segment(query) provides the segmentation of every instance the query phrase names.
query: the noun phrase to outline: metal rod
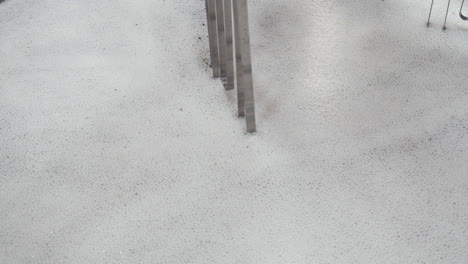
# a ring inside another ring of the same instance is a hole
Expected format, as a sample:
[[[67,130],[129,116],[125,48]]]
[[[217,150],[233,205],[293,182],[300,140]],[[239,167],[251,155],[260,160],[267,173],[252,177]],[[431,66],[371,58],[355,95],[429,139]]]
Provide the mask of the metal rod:
[[[434,0],[432,0],[431,3],[429,14],[427,22],[427,27],[429,27],[430,23],[431,16],[433,8]]]
[[[447,29],[446,26],[447,19],[449,11],[450,4],[451,0],[448,0],[448,5],[447,7],[445,19],[443,29],[445,31]]]

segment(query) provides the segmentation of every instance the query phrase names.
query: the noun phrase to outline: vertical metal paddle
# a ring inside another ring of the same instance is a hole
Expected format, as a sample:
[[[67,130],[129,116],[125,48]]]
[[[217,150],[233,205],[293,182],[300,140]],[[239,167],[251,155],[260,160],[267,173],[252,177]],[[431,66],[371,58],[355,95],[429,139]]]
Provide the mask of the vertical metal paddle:
[[[237,51],[238,48],[240,52],[240,58],[236,58],[237,67],[238,71],[237,75],[238,79],[238,89],[242,89],[244,102],[244,108],[246,120],[247,131],[251,133],[256,132],[256,125],[255,110],[253,84],[252,69],[251,57],[248,12],[247,0],[235,0],[234,7],[235,27],[236,37],[235,42]]]
[[[216,15],[216,0],[205,0],[206,4],[207,22],[209,42],[210,51],[211,65],[213,73],[214,78],[220,77],[220,65],[219,61],[218,40],[217,32]]]

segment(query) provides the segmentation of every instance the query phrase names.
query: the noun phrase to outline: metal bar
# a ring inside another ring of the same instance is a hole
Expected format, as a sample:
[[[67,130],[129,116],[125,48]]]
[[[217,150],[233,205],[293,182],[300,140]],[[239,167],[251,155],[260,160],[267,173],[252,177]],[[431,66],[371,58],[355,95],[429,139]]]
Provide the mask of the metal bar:
[[[239,19],[237,4],[238,3],[234,3],[233,8],[234,32],[234,36],[235,64],[236,68],[235,85],[237,89],[238,117],[245,117],[245,103],[243,78],[242,69],[242,55],[240,42]],[[235,0],[233,1],[239,1]]]
[[[427,27],[429,27],[430,23],[431,16],[433,8],[434,0],[432,0],[431,3],[429,14],[427,23]]]
[[[239,88],[243,89],[245,101],[244,100],[245,106],[244,107],[245,111],[247,131],[251,133],[255,132],[256,130],[255,108],[254,99],[253,83],[252,70],[251,58],[250,43],[247,0],[235,0],[234,11],[234,16],[237,17],[237,25],[234,25],[237,27],[238,37],[235,38],[239,40],[236,44],[236,47],[240,48],[241,55],[240,66]]]
[[[448,5],[447,7],[445,19],[443,28],[444,32],[447,28],[446,27],[447,19],[449,11],[450,5],[451,0],[448,0]]]
[[[211,65],[213,72],[213,77],[215,78],[220,77],[220,71],[219,56],[217,35],[216,8],[216,0],[205,0],[206,4],[207,22],[209,40]]]
[[[232,0],[224,0],[224,11],[225,25],[226,47],[226,74],[225,89],[230,90],[234,89],[234,71],[233,48],[233,34],[232,11]]]
[[[219,59],[220,65],[220,74],[221,78],[225,78],[226,76],[226,38],[225,29],[224,22],[225,24],[224,17],[224,6],[223,4],[224,0],[216,0],[216,12],[218,40]]]

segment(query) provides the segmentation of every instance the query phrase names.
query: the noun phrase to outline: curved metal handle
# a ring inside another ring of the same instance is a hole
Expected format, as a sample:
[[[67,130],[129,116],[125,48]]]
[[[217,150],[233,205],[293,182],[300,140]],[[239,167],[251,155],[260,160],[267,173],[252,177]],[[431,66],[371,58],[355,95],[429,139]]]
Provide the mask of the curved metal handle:
[[[465,0],[462,1],[462,6],[460,8],[460,18],[464,20],[468,20],[468,17],[464,15],[463,16],[462,10],[463,12],[463,4],[465,4]]]
[[[463,0],[462,3],[460,10],[459,15],[461,19],[466,21],[467,19],[468,21],[468,16],[463,15],[462,10],[463,12],[463,7],[465,0]]]

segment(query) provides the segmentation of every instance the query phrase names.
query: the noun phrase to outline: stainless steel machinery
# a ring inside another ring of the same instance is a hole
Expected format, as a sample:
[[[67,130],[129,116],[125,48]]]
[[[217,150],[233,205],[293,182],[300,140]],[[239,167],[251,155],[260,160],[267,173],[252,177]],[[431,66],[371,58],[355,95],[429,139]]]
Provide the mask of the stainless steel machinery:
[[[220,78],[226,90],[237,89],[238,117],[245,117],[247,131],[251,133],[256,132],[256,126],[254,96],[250,44],[249,24],[248,15],[248,5],[247,0],[206,0],[207,21],[209,37],[211,64],[214,78]]]

